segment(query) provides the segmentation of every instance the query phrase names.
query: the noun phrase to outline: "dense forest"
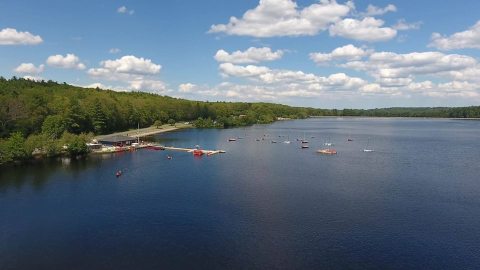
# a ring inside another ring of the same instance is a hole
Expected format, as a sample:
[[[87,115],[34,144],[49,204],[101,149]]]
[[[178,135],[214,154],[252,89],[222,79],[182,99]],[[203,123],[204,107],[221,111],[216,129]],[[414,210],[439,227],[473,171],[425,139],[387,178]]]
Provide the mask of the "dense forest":
[[[361,116],[384,117],[448,117],[463,118],[480,117],[480,106],[453,108],[392,108],[361,110],[357,109],[336,110],[295,107],[269,103],[220,102],[203,102],[180,99],[143,92],[119,92],[108,90],[85,88],[49,81],[34,81],[14,77],[8,80],[0,76],[0,164],[18,160],[30,159],[33,153],[38,152],[52,157],[60,153],[74,155],[86,153],[85,143],[95,135],[127,130],[132,128],[149,126],[182,121],[190,121],[200,128],[212,127],[221,128],[273,122],[279,117],[297,119],[312,116]]]
[[[292,107],[284,105],[265,103],[201,102],[175,98],[142,92],[118,92],[107,90],[83,88],[51,81],[34,81],[13,77],[10,81],[0,76],[0,164],[30,159],[35,153],[39,155],[54,156],[61,154],[77,155],[86,153],[85,143],[95,135],[104,134],[140,127],[158,126],[164,123],[172,124],[179,121],[192,121],[196,127],[215,127],[219,128],[249,125],[257,123],[271,123],[279,117],[296,118],[305,118],[311,115],[321,115],[325,110]]]

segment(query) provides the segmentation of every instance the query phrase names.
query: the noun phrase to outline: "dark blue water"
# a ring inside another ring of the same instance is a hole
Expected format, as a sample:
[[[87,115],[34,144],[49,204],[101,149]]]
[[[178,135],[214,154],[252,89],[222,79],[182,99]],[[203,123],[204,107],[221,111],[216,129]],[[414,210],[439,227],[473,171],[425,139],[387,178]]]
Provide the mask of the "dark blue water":
[[[400,119],[324,118],[281,122],[270,125],[224,130],[188,130],[159,135],[155,138],[167,145],[190,147],[197,143],[206,149],[225,149],[227,154],[196,158],[187,153],[145,150],[115,155],[91,156],[86,160],[58,161],[32,166],[3,169],[0,173],[0,269],[348,269],[480,269],[480,121]],[[323,156],[315,153],[325,141],[334,143],[339,155]],[[302,150],[296,139],[304,137],[310,141],[310,149]],[[246,137],[230,144],[227,139],[235,136]],[[113,173],[121,168],[125,173],[117,179]],[[292,144],[282,144],[285,139],[289,136]],[[362,152],[367,145],[375,152]],[[270,135],[266,140],[257,141],[265,134]],[[167,154],[174,155],[172,160],[165,159]]]

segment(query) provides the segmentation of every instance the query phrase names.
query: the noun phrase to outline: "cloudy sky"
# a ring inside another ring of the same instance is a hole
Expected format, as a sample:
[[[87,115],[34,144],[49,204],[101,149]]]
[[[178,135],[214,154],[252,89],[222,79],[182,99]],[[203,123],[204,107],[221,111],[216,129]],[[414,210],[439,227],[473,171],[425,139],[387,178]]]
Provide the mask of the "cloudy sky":
[[[16,0],[12,1],[0,1],[0,75],[8,78],[12,76],[59,81],[81,86],[99,87],[122,91],[143,91],[198,100],[261,101],[326,108],[366,108],[400,106],[463,106],[480,104],[480,12],[480,1],[473,0],[363,1],[303,0],[254,0],[222,1],[215,0],[155,1],[111,1]]]

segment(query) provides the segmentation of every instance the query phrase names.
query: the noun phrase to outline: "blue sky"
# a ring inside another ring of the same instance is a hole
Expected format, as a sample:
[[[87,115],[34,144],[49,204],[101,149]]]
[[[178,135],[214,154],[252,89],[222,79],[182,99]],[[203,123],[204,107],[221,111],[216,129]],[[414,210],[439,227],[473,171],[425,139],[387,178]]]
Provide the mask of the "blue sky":
[[[173,1],[40,1],[0,1],[0,76],[52,80],[90,87],[96,86],[121,91],[143,91],[184,98],[214,101],[261,101],[326,108],[366,108],[400,106],[463,106],[480,104],[480,16],[473,11],[480,10],[480,1],[315,1],[309,0]]]

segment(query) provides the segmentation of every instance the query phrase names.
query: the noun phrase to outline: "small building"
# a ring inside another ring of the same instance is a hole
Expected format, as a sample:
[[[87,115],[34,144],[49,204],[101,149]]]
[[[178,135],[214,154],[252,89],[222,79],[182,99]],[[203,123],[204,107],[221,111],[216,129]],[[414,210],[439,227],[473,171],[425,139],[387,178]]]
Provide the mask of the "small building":
[[[122,135],[115,135],[113,136],[109,136],[98,139],[98,142],[102,144],[102,145],[117,146],[129,146],[133,143],[137,142],[137,138],[130,137]]]

